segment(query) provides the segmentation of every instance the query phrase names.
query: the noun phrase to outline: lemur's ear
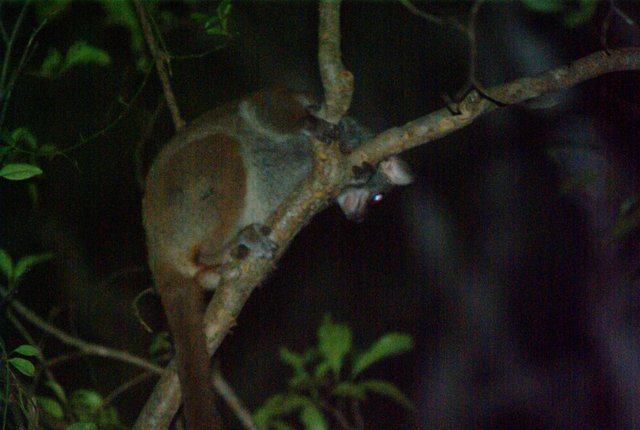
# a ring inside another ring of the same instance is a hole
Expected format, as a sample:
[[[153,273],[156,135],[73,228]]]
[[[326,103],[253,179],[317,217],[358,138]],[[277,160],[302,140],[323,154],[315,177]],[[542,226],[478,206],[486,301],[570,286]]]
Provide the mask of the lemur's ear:
[[[371,194],[367,188],[349,187],[339,195],[336,200],[348,220],[360,222],[364,217],[367,211]]]
[[[407,185],[413,182],[415,179],[413,172],[407,163],[397,156],[392,156],[381,162],[379,168],[380,171],[389,182],[394,185]]]

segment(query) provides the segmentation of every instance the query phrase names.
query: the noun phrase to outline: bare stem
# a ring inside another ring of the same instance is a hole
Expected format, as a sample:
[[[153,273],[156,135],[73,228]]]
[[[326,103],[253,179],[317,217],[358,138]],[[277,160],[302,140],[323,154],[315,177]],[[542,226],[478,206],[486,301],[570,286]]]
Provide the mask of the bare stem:
[[[40,317],[17,300],[12,300],[11,305],[12,309],[32,324],[49,334],[55,337],[63,343],[77,348],[86,354],[103,357],[123,362],[132,365],[157,373],[161,373],[164,368],[127,352],[84,341],[54,326]]]
[[[181,117],[174,93],[172,89],[166,66],[168,59],[167,55],[162,55],[157,45],[154,34],[149,21],[147,13],[140,0],[134,0],[134,2],[143,32],[148,46],[155,63],[157,72],[160,79],[168,106],[169,107],[176,130],[180,129],[185,125],[185,121]]]

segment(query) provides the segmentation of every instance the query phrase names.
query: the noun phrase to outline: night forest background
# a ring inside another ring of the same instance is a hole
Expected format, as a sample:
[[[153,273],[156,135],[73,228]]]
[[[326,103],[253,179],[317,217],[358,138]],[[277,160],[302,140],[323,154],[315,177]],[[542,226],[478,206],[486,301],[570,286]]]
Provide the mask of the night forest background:
[[[216,356],[223,375],[252,412],[269,396],[285,389],[291,369],[278,359],[281,346],[300,353],[315,344],[318,326],[326,314],[351,326],[357,348],[365,348],[387,332],[404,332],[413,336],[414,348],[366,370],[370,376],[394,382],[416,406],[410,411],[382,396],[368,396],[360,412],[366,429],[466,428],[481,429],[640,429],[640,228],[640,75],[636,72],[610,74],[526,105],[508,106],[486,115],[462,131],[402,154],[418,175],[415,184],[395,191],[361,223],[349,223],[334,205],[321,213],[298,235],[268,281],[255,291]],[[24,181],[0,180],[0,247],[14,258],[51,252],[53,256],[21,277],[18,289],[1,301],[0,333],[7,351],[26,342],[9,316],[12,300],[19,300],[42,318],[82,339],[148,357],[151,343],[164,326],[160,301],[150,294],[137,301],[138,316],[131,305],[138,293],[151,286],[140,214],[141,181],[154,155],[173,133],[173,124],[139,30],[114,5],[133,13],[130,2],[72,2],[40,28],[10,95],[3,87],[3,133],[27,127],[41,145],[54,145],[52,157],[2,150],[0,160],[31,160],[45,173]],[[202,18],[216,13],[219,2],[148,2],[171,62],[172,83],[182,115],[189,121],[214,106],[271,85],[322,92],[317,69],[317,5],[312,2],[233,2],[226,35],[206,33]],[[469,67],[468,40],[451,25],[430,23],[397,2],[345,2],[342,7],[342,61],[356,78],[351,115],[378,132],[441,108],[464,87]],[[605,47],[637,46],[640,42],[640,7],[637,3],[536,1],[484,2],[476,18],[477,58],[475,77],[485,88],[562,65]],[[138,375],[141,369],[112,360],[78,353],[18,318],[25,325],[48,360],[65,357],[49,367],[67,393],[83,387],[106,395]],[[109,62],[43,68],[53,49],[64,54],[79,39],[108,53]],[[153,376],[123,392],[113,402],[126,428],[131,425],[153,386]],[[37,1],[27,8],[10,57],[14,67],[46,12]],[[420,10],[466,22],[471,2],[415,3]],[[5,29],[13,29],[24,3],[2,2],[0,16]],[[69,418],[39,421],[58,429],[74,421]],[[228,428],[241,428],[227,408],[221,407]],[[17,376],[27,393],[32,379]],[[141,326],[141,318],[155,331],[151,335]]]

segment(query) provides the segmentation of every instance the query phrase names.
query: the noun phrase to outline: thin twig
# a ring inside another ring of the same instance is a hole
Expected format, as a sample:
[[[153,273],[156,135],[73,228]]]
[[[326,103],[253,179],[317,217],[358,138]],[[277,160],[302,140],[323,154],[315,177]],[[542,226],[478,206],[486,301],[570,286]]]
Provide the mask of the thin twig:
[[[27,9],[32,0],[26,0],[23,5],[12,31],[9,41],[5,45],[5,54],[2,67],[2,71],[0,74],[0,90],[4,90],[8,73],[10,67],[12,51],[19,30],[21,26],[26,13]]]
[[[63,343],[77,348],[86,354],[108,358],[123,362],[157,373],[161,373],[163,368],[142,358],[129,353],[100,345],[90,343],[76,337],[52,325],[37,315],[20,302],[16,300],[12,300],[11,306],[16,312],[28,321],[45,332],[55,337]]]
[[[324,401],[320,402],[322,408],[332,415],[337,422],[340,427],[345,430],[355,430],[352,426],[341,411],[329,403]]]
[[[137,385],[145,381],[156,374],[150,371],[149,371],[139,374],[128,381],[118,387],[112,391],[105,397],[103,402],[100,407],[100,409],[103,409],[110,405],[116,398]]]
[[[219,365],[215,365],[213,372],[213,384],[217,392],[233,412],[245,429],[250,430],[258,430],[250,412],[232,388],[225,379],[220,370]]]
[[[142,298],[150,294],[152,294],[156,291],[152,288],[147,288],[136,295],[132,302],[133,311],[136,318],[145,330],[149,333],[153,333],[153,331],[149,325],[145,322],[140,313],[138,303]]]
[[[55,367],[72,360],[76,360],[84,357],[87,355],[81,351],[75,351],[71,353],[58,355],[54,358],[50,359],[45,363],[46,367],[51,368]]]
[[[152,69],[150,67],[145,74],[142,82],[136,91],[120,113],[114,120],[103,128],[95,132],[91,135],[87,137],[80,136],[80,142],[64,149],[61,153],[64,155],[79,148],[105,134],[116,126],[125,116],[129,111],[131,107],[141,94],[148,81]]]
[[[180,130],[185,124],[180,114],[165,65],[167,57],[162,55],[158,49],[155,38],[146,11],[139,0],[134,0],[134,2],[143,32],[153,59],[155,63],[157,72],[160,79],[168,106],[169,107],[176,130]]]
[[[37,35],[49,20],[46,17],[34,30],[30,36],[26,46],[20,59],[17,67],[8,83],[6,88],[4,88],[4,92],[2,100],[2,105],[0,113],[0,127],[2,127],[12,92],[16,82],[21,74],[24,67],[29,61],[33,53],[36,49],[38,43],[34,43]]]
[[[3,17],[2,12],[2,6],[4,5],[4,1],[0,0],[0,34],[2,38],[2,42],[3,44],[7,44],[9,40],[9,37],[6,30],[2,17]]]
[[[609,0],[609,9],[603,21],[600,36],[602,48],[605,50],[609,50],[608,41],[608,33],[613,17],[617,15],[621,17],[627,25],[633,26],[637,26],[637,24],[632,18],[616,5],[616,0]]]
[[[444,27],[450,26],[460,32],[464,35],[468,32],[466,27],[456,20],[449,17],[443,17],[431,14],[423,11],[419,9],[409,0],[400,0],[400,3],[408,10],[413,14],[431,23]]]
[[[374,165],[389,156],[441,138],[465,127],[481,116],[505,105],[518,104],[546,94],[570,88],[582,82],[609,73],[623,71],[635,71],[640,69],[640,48],[621,48],[608,52],[598,51],[564,66],[535,75],[518,79],[507,83],[490,88],[486,91],[502,103],[499,104],[475,91],[470,92],[460,103],[460,113],[454,114],[444,108],[414,120],[400,127],[392,128],[381,133],[352,152],[350,157],[352,165],[361,165],[364,161]]]

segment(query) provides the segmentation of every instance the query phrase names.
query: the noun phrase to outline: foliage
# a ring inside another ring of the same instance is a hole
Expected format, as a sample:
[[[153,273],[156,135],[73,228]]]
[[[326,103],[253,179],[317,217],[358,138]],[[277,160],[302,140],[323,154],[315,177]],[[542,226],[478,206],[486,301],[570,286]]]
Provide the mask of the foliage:
[[[132,97],[114,96],[114,100],[122,100],[125,114],[147,83],[149,61],[144,38],[133,3],[127,0],[99,0],[94,7],[103,13],[87,27],[90,31],[73,32],[74,36],[61,47],[37,38],[42,28],[68,25],[66,21],[83,2],[70,0],[47,0],[31,2],[12,2],[4,6],[3,12],[13,7],[16,14],[6,13],[0,19],[3,35],[0,71],[0,180],[25,181],[34,206],[38,199],[36,184],[46,173],[45,162],[59,155],[67,157],[67,153],[103,133],[124,116],[124,113],[102,130],[91,134],[89,140],[80,136],[81,144],[55,144],[38,139],[32,128],[17,123],[8,128],[5,121],[15,83],[26,75],[35,79],[63,81],[73,69],[92,67],[114,68],[112,54],[100,45],[97,25],[123,27],[130,34],[130,48],[137,72],[144,71],[146,75],[134,74],[139,86]],[[26,344],[8,351],[0,337],[0,388],[0,430],[20,422],[31,428],[118,429],[122,427],[117,411],[97,390],[79,389],[68,392],[55,379],[53,373],[43,366],[44,358],[36,347]],[[3,310],[17,292],[21,281],[32,268],[53,258],[51,253],[33,254],[16,259],[0,247],[0,304]],[[212,39],[228,38],[232,6],[230,0],[222,0],[212,16],[195,14],[191,19]],[[148,13],[161,49],[167,50],[162,39],[162,31],[171,23],[179,22],[181,18],[173,7],[157,0],[142,2]],[[165,359],[170,348],[167,333],[157,336],[151,349],[153,358]],[[5,17],[20,17],[12,23]],[[174,58],[167,51],[166,58]],[[77,124],[70,124],[69,128],[76,128]]]
[[[124,427],[120,420],[119,415],[115,407],[108,405],[102,395],[95,390],[81,389],[75,390],[67,397],[64,388],[50,379],[45,385],[50,389],[53,395],[44,395],[36,396],[38,406],[44,412],[43,421],[53,428],[58,426],[62,423],[72,423],[66,428],[81,429],[120,429]]]
[[[391,382],[377,379],[359,379],[361,373],[375,364],[385,359],[408,351],[413,348],[413,341],[410,336],[402,333],[389,333],[384,335],[363,351],[356,351],[353,346],[353,334],[348,325],[332,321],[331,316],[325,316],[318,329],[318,344],[302,353],[297,353],[283,347],[280,351],[280,360],[291,367],[294,375],[288,380],[286,392],[278,393],[268,398],[261,407],[254,412],[254,419],[259,429],[295,429],[287,420],[295,417],[305,428],[322,430],[330,428],[330,422],[337,420],[343,428],[351,428],[348,421],[358,419],[360,405],[365,402],[370,394],[382,395],[410,410],[414,408],[411,401]]]
[[[40,144],[34,134],[26,128],[20,127],[10,131],[4,130],[0,132],[0,177],[6,179],[15,181],[28,179],[42,174],[43,172],[39,165],[39,159],[45,157],[50,159],[59,153],[56,147],[51,144]]]
[[[229,22],[232,10],[232,5],[231,0],[223,0],[218,4],[215,15],[207,15],[201,12],[195,12],[191,14],[192,19],[198,23],[202,24],[204,29],[207,34],[215,36],[230,37],[231,35],[229,31]]]
[[[93,390],[79,389],[67,396],[65,389],[48,374],[41,387],[46,390],[46,394],[33,394],[37,387],[37,368],[32,359],[36,358],[42,362],[43,358],[41,351],[33,345],[22,344],[7,353],[3,342],[0,337],[0,353],[2,365],[2,378],[4,389],[1,397],[2,429],[6,428],[10,402],[15,402],[26,418],[36,428],[58,428],[64,423],[73,423],[68,428],[83,429],[119,429],[123,427],[116,409],[106,403],[101,394]],[[7,251],[0,247],[0,271],[7,281],[7,288],[1,288],[3,302],[7,301],[17,289],[20,281],[30,269],[49,260],[53,257],[52,253],[35,254],[22,257],[15,262]],[[32,387],[28,387],[21,377],[32,381]]]
[[[93,46],[82,40],[78,40],[71,45],[64,56],[60,52],[58,49],[52,48],[44,59],[40,69],[37,74],[41,77],[50,79],[58,77],[74,66],[93,64],[100,66],[106,66],[111,64],[111,57],[107,52],[99,48]]]
[[[2,364],[2,377],[0,380],[4,388],[0,402],[2,413],[2,430],[6,428],[8,420],[8,414],[10,402],[16,402],[22,412],[30,410],[29,403],[33,401],[20,384],[15,383],[19,380],[16,372],[28,378],[34,378],[36,368],[31,361],[31,357],[35,357],[40,355],[39,350],[33,346],[25,344],[7,352],[4,342],[0,337],[0,361]]]
[[[577,1],[559,0],[520,0],[524,6],[535,12],[542,13],[554,13],[560,15],[565,26],[572,28],[582,25],[588,22],[595,14],[598,2],[597,0],[581,0]]]
[[[114,407],[107,404],[101,394],[92,390],[80,389],[73,391],[69,397],[62,386],[52,379],[47,378],[42,386],[48,390],[47,394],[31,395],[32,388],[26,389],[18,378],[16,372],[30,379],[34,378],[36,374],[36,367],[30,358],[42,356],[40,351],[32,345],[24,344],[14,349],[7,354],[3,353],[5,391],[2,398],[3,420],[3,429],[8,421],[7,413],[10,401],[17,401],[20,411],[34,410],[29,405],[37,406],[36,410],[41,412],[37,415],[24,413],[29,422],[40,422],[37,428],[58,428],[65,423],[73,423],[67,428],[82,429],[103,429],[112,430],[124,428],[121,422],[117,411]],[[10,384],[14,386],[14,393],[10,398],[9,393]]]
[[[45,262],[54,257],[52,253],[35,254],[26,256],[21,258],[14,264],[13,259],[6,250],[0,248],[0,271],[6,278],[8,287],[7,294],[11,294],[14,288],[17,288],[19,280],[32,268],[37,265]]]

